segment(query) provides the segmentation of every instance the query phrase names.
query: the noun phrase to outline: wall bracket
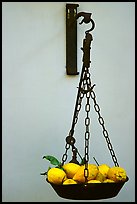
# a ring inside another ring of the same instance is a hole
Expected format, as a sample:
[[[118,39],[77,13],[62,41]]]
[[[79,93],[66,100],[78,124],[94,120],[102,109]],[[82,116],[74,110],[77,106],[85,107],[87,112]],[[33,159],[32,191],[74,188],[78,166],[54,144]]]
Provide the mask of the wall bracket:
[[[77,75],[80,73],[77,70],[77,22],[76,18],[77,14],[77,7],[80,5],[76,4],[66,4],[66,71],[67,75]]]

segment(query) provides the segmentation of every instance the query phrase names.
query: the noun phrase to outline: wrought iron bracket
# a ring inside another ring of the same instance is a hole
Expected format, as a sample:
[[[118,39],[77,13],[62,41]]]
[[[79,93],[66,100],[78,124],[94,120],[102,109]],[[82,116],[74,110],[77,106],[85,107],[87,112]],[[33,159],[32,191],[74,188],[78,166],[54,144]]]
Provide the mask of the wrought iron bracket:
[[[80,5],[76,4],[66,4],[66,71],[67,75],[77,75],[80,73],[77,70],[77,22],[76,18],[77,14],[77,7]]]
[[[77,20],[79,17],[83,17],[82,21],[78,24],[87,23],[85,24],[91,23],[92,27],[88,30],[84,32],[87,34],[94,29],[95,25],[94,21],[91,19],[91,15],[92,13],[81,12],[77,13],[77,7],[80,5],[76,4],[66,4],[66,71],[67,75],[78,75],[79,73],[77,70]],[[85,61],[89,61],[89,56],[85,55],[84,56]],[[84,46],[83,52],[85,52],[87,48],[85,47]],[[93,40],[91,39],[90,38],[90,34],[89,37],[89,41]],[[92,36],[91,37],[92,39]]]

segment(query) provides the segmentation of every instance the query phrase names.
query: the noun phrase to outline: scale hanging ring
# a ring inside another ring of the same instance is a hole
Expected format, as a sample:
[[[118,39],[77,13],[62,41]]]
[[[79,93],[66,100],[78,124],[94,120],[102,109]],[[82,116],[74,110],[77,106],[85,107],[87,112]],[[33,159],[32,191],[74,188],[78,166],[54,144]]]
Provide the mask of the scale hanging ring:
[[[71,136],[67,136],[66,138],[66,142],[71,145],[73,146],[75,142],[75,138]]]

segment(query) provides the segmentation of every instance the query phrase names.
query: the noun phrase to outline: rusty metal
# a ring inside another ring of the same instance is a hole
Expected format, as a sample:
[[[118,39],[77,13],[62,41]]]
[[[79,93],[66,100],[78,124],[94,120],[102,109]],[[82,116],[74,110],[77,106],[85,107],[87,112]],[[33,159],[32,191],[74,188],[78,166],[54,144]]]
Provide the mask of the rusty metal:
[[[76,20],[77,19],[80,17],[84,17],[80,23],[78,24],[82,24],[83,22],[87,24],[87,23],[91,22],[92,26],[91,29],[90,29],[84,32],[86,32],[87,33],[91,31],[95,28],[95,24],[91,17],[92,13],[83,12],[79,12],[76,16]]]
[[[66,71],[67,75],[78,75],[79,73],[77,70],[77,20],[79,17],[83,17],[82,21],[78,24],[87,23],[91,23],[92,26],[91,29],[87,30],[86,33],[90,32],[91,31],[95,28],[95,24],[93,20],[91,18],[92,13],[81,12],[77,13],[77,7],[79,7],[79,5],[77,4],[66,4]],[[89,53],[87,52],[86,51],[86,47],[84,51],[85,53]],[[87,59],[87,57],[84,58]]]
[[[77,75],[80,73],[77,70],[77,23],[76,19],[77,11],[78,4],[66,4],[66,71],[67,75]]]

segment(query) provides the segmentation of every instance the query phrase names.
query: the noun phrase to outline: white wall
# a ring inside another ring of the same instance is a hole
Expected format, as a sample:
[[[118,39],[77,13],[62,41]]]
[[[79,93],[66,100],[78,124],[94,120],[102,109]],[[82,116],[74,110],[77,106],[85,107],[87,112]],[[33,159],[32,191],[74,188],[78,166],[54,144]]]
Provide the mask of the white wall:
[[[25,2],[3,2],[2,6],[2,112],[3,126],[2,139],[2,202],[74,202],[75,201],[60,198],[39,173],[47,170],[50,162],[42,160],[43,155],[54,155],[60,160],[65,150],[65,139],[70,129],[71,125],[77,90],[80,75],[74,76],[67,76],[65,69],[65,7],[67,2]],[[79,2],[78,11],[91,12],[96,25],[92,33],[93,39],[91,53],[91,70],[92,82],[96,84],[94,89],[97,96],[97,101],[101,108],[101,113],[105,121],[105,125],[109,133],[109,136],[118,159],[119,164],[125,168],[129,177],[129,181],[124,186],[116,197],[105,200],[99,200],[96,202],[131,202],[135,201],[135,104],[135,52],[135,3],[131,2]],[[99,163],[107,163],[112,167],[113,163],[102,134],[102,130],[97,119],[97,115],[93,109],[91,109],[91,122],[90,163],[94,162],[92,157],[95,156]],[[78,124],[75,131],[76,144],[82,155],[84,151],[84,124],[85,112],[81,111]],[[82,52],[80,49],[84,36],[84,32],[88,25],[78,25],[78,71],[81,71],[82,63]],[[70,159],[72,153],[69,151]]]

